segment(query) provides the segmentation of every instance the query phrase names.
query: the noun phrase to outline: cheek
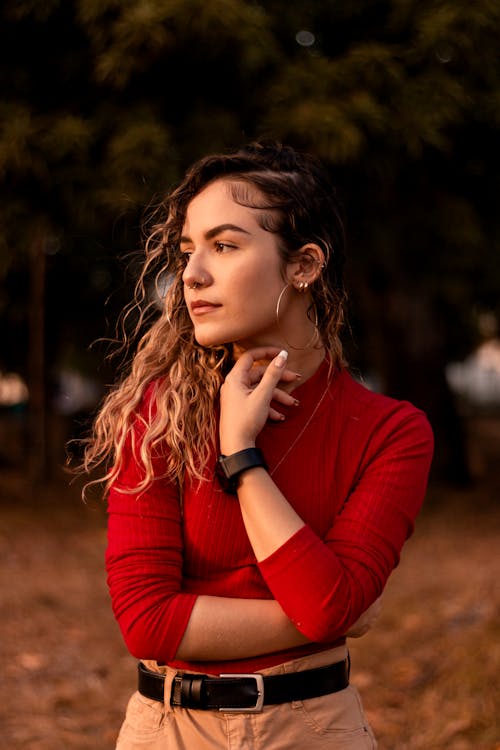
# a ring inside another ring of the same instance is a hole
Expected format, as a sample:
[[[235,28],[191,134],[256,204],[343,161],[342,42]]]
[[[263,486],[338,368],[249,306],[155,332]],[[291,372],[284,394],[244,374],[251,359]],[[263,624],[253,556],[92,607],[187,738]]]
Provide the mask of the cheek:
[[[263,320],[268,319],[270,315],[274,316],[278,299],[282,286],[276,284],[276,281],[271,279],[264,274],[260,273],[248,278],[235,281],[234,291],[235,291],[234,301],[237,314],[244,315],[250,315],[254,318]]]
[[[282,276],[279,268],[274,267],[270,264],[263,265],[257,264],[251,268],[245,267],[241,268],[232,273],[229,282],[229,289],[238,290],[247,297],[253,295],[264,303],[274,299],[275,303],[286,282]]]
[[[276,283],[276,280],[267,278],[260,273],[256,278],[252,280],[252,286],[246,286],[239,297],[235,311],[235,319],[241,324],[255,330],[266,329],[275,325],[276,319],[276,310],[277,302],[282,286]]]

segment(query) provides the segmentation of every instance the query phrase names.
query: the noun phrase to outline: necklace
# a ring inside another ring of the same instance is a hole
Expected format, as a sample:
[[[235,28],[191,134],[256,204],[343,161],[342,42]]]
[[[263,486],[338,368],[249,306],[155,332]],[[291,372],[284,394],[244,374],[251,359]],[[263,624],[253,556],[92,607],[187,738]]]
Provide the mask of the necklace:
[[[308,427],[314,417],[325,397],[328,391],[330,383],[327,383],[326,387],[321,396],[319,400],[314,408],[307,421],[299,433],[292,442],[284,454],[277,463],[274,467],[270,473],[270,476],[274,476],[273,475],[298,442]]]

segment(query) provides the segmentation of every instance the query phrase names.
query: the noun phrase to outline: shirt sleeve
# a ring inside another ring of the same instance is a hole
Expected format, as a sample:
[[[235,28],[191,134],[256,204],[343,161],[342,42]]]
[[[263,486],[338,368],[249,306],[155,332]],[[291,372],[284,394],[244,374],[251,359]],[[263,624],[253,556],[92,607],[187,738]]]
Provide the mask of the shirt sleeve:
[[[415,519],[423,502],[433,450],[432,432],[426,416],[409,405],[401,405],[403,410],[396,410],[375,430],[350,493],[325,538],[318,537],[309,526],[305,525],[271,555],[260,563],[260,569],[269,588],[297,629],[313,641],[330,642],[347,632],[349,628],[381,593],[391,572],[398,565],[401,548],[413,531]]]
[[[122,470],[110,490],[108,500],[108,542],[106,552],[106,566],[113,611],[118,622],[128,649],[137,658],[166,662],[174,658],[188,622],[196,596],[182,592],[183,553],[180,505],[177,488],[167,480],[158,479],[142,493],[127,493],[122,490],[136,487],[142,476],[142,470],[135,459],[130,438],[125,447]],[[139,420],[134,427],[136,442],[140,442],[142,427]],[[162,475],[161,457],[156,457],[154,467],[158,477]]]

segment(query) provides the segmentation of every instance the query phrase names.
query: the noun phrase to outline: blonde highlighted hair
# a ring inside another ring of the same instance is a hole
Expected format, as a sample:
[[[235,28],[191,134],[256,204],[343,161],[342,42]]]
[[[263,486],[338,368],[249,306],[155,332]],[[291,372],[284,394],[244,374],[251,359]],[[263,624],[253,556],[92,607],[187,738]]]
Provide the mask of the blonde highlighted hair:
[[[182,276],[185,264],[178,247],[188,204],[205,186],[217,179],[224,179],[228,184],[233,199],[243,205],[259,209],[258,220],[264,230],[276,233],[283,267],[292,260],[299,249],[309,242],[320,244],[325,256],[325,269],[311,289],[319,334],[334,368],[343,363],[340,333],[343,324],[345,295],[342,279],[344,259],[344,229],[338,202],[327,173],[312,157],[276,143],[254,143],[233,154],[209,156],[196,163],[187,173],[181,184],[163,202],[156,212],[156,219],[145,245],[145,258],[132,303],[123,315],[126,319],[140,311],[132,335],[137,344],[129,372],[108,394],[96,418],[92,436],[86,441],[83,465],[85,472],[102,465],[106,468],[100,480],[112,484],[122,470],[125,444],[130,441],[134,457],[142,469],[142,479],[136,487],[122,488],[130,492],[143,492],[157,477],[154,466],[155,456],[162,456],[163,477],[182,485],[185,474],[200,481],[205,477],[216,436],[216,405],[220,387],[233,362],[231,344],[207,349],[197,343],[184,298]],[[163,299],[159,315],[143,334],[151,279]],[[144,408],[145,394],[148,389],[148,408]]]

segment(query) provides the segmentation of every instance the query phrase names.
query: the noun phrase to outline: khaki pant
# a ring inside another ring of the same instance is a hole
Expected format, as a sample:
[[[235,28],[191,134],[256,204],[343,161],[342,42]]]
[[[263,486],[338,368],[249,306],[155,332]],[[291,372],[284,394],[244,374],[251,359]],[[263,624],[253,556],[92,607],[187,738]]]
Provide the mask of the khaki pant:
[[[118,738],[117,750],[327,750],[375,750],[377,744],[365,717],[357,690],[351,685],[339,692],[316,698],[284,704],[264,706],[262,714],[228,713],[211,710],[196,710],[170,706],[170,689],[176,671],[166,667],[157,668],[154,663],[146,662],[147,666],[165,674],[165,703],[148,699],[136,692],[129,701],[126,716]],[[340,647],[261,670],[262,674],[268,675],[299,671],[334,663],[346,658],[346,647]]]

